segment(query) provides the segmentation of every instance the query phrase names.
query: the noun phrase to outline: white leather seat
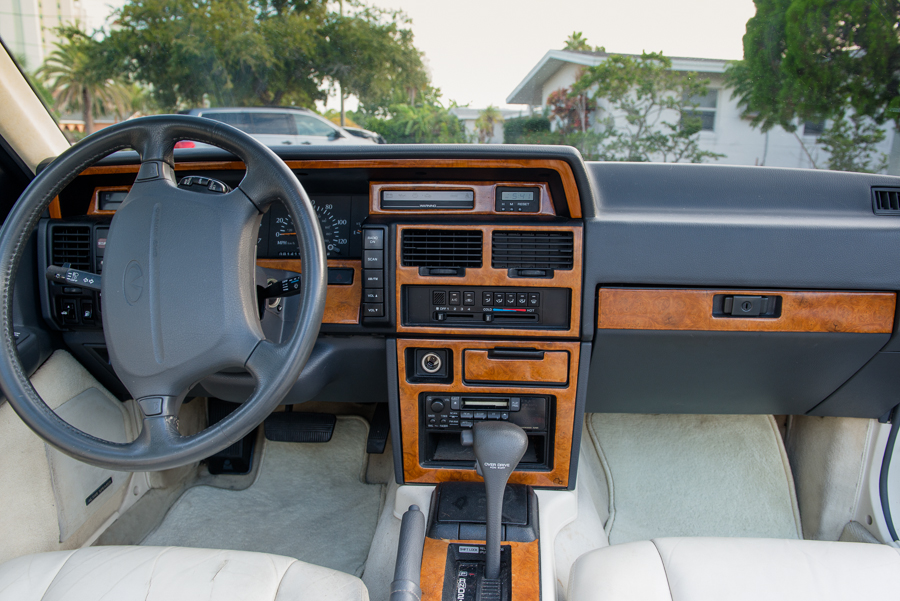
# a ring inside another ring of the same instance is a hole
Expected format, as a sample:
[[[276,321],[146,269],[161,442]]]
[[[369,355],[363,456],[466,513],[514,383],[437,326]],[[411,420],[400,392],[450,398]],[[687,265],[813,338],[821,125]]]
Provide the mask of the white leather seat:
[[[575,563],[571,572],[567,597],[569,601],[639,600],[644,601],[824,601],[900,599],[900,550],[886,545],[797,540],[732,538],[663,538],[604,547],[584,554]]]
[[[287,557],[249,552],[168,547],[93,547],[72,551],[51,552],[20,557],[0,565],[0,601],[216,601],[368,601],[368,590],[359,578],[326,568],[312,565]]]

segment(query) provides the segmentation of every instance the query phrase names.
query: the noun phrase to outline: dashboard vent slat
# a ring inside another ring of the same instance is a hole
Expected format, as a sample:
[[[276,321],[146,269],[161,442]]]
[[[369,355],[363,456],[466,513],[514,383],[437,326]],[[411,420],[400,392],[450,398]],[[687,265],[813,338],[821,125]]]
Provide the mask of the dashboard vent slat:
[[[404,267],[441,267],[480,268],[482,264],[482,233],[478,231],[454,230],[403,230],[401,262]]]
[[[568,270],[573,268],[574,245],[573,232],[559,231],[494,231],[492,241],[492,267],[498,269],[522,268]]]
[[[876,214],[883,215],[900,215],[900,188],[872,188],[873,205],[873,209]]]
[[[72,268],[87,271],[91,271],[91,227],[86,225],[57,225],[52,228],[51,243],[51,261],[53,265],[60,266],[66,263],[70,264]]]

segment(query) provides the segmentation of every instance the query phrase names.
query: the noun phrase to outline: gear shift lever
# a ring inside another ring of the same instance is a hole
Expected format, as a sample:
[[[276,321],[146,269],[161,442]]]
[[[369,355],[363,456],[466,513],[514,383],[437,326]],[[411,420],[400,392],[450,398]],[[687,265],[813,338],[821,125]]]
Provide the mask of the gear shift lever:
[[[476,423],[470,436],[468,431],[463,432],[462,444],[466,446],[473,445],[476,458],[476,469],[485,480],[487,512],[486,537],[486,563],[485,578],[490,579],[499,579],[500,567],[502,515],[503,502],[507,481],[524,454],[528,443],[527,436],[522,428],[512,423],[498,421]]]

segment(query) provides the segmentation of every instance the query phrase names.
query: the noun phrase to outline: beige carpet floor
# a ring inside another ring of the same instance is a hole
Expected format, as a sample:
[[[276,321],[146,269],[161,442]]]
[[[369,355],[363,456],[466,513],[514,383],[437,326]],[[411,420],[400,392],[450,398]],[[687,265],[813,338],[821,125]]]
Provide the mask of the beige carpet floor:
[[[645,415],[627,414],[592,414],[587,416],[588,431],[600,459],[609,490],[609,517],[606,530],[611,544],[669,536],[710,536],[802,538],[793,479],[780,434],[772,416]]]
[[[266,441],[259,477],[249,489],[237,491],[201,486],[188,489],[173,506],[160,526],[143,541],[143,545],[195,547],[255,551],[284,555],[358,576],[362,574],[379,516],[384,486],[365,484],[367,425],[361,418],[338,416],[333,438],[327,443],[286,443]]]

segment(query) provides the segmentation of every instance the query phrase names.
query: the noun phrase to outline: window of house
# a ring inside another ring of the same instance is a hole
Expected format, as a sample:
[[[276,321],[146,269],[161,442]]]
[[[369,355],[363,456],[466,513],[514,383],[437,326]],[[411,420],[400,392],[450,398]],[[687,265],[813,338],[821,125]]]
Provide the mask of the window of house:
[[[702,124],[701,131],[715,131],[715,118],[717,106],[718,93],[718,89],[709,89],[705,95],[701,95],[693,96],[689,99],[689,103],[697,105],[693,109],[685,112],[686,116],[691,117],[700,117]]]
[[[803,136],[818,136],[824,133],[825,127],[825,119],[818,121],[808,121],[804,122],[803,131]]]

